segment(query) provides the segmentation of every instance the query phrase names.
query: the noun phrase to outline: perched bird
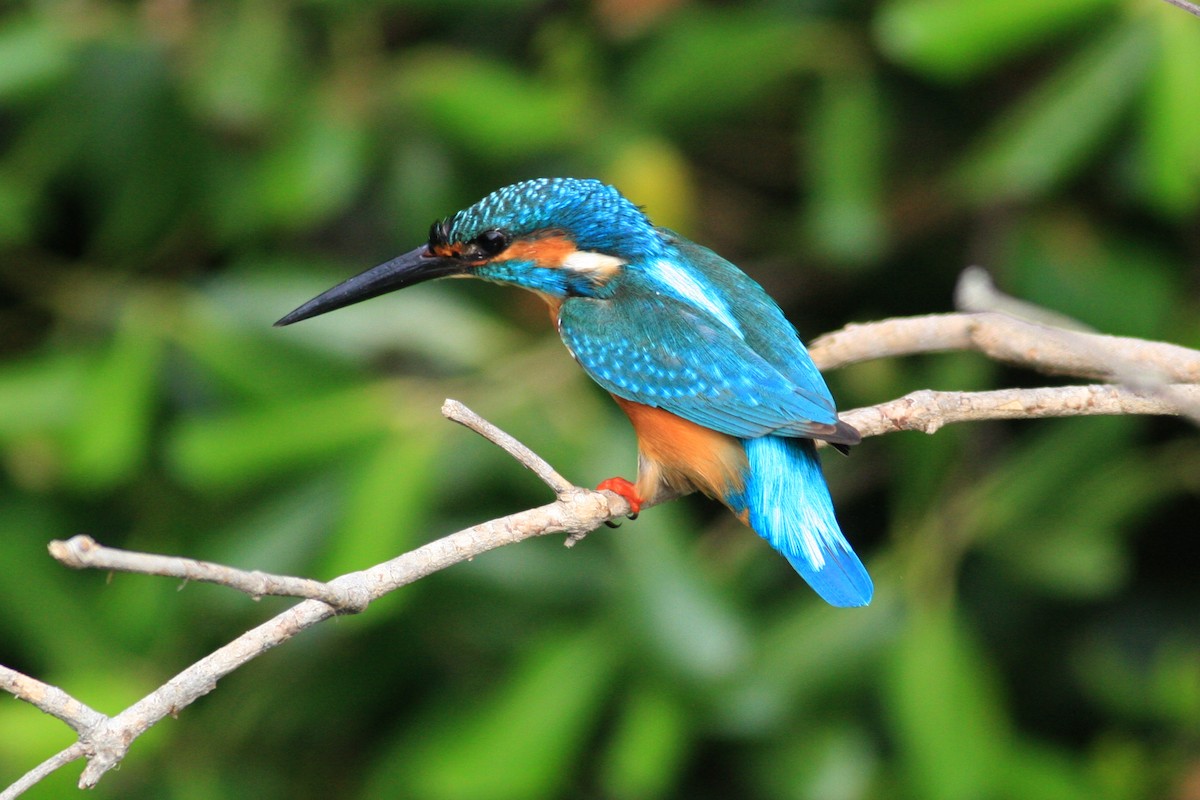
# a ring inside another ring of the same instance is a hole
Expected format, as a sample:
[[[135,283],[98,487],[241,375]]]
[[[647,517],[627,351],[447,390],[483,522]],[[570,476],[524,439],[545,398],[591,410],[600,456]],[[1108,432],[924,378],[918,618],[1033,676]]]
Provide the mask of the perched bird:
[[[664,494],[699,491],[722,502],[785,557],[826,602],[836,606],[864,606],[872,599],[873,583],[838,526],[813,441],[819,438],[842,448],[860,442],[859,432],[837,418],[834,399],[792,326],[761,286],[719,255],[649,221],[645,214],[616,190],[594,179],[534,179],[503,188],[431,227],[427,244],[349,279],[295,309],[275,324],[286,325],[417,283],[441,277],[469,276],[530,289],[545,299],[565,346],[590,377],[611,394],[632,422],[638,438],[639,464],[636,483],[615,477],[599,485],[627,498],[633,513]]]

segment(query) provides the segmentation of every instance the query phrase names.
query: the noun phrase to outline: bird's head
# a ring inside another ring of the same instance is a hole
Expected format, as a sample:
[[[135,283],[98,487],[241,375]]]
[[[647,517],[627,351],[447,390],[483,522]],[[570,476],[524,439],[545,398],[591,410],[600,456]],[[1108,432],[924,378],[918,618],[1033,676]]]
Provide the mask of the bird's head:
[[[602,295],[606,287],[629,263],[659,256],[665,241],[640,210],[615,189],[595,180],[557,178],[530,180],[499,189],[472,206],[430,226],[429,241],[414,250],[349,279],[314,298],[279,320],[275,325],[286,325],[414,284],[441,277],[468,276],[525,287],[553,298]]]

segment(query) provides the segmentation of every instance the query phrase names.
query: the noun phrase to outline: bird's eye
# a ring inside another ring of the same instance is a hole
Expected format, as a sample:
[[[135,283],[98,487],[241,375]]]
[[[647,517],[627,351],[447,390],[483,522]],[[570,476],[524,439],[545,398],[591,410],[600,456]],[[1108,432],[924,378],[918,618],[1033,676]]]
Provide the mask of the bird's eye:
[[[476,238],[476,243],[481,252],[487,256],[494,256],[506,249],[509,243],[508,236],[502,231],[493,229],[485,231]]]

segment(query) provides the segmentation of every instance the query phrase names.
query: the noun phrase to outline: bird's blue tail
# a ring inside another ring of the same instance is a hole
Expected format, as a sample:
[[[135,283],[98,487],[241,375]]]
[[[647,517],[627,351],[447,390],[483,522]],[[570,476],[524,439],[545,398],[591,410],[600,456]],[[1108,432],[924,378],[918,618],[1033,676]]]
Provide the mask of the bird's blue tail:
[[[748,460],[748,475],[743,491],[725,501],[748,521],[748,525],[780,552],[823,599],[837,607],[863,606],[871,602],[873,584],[864,567],[840,531],[827,487],[814,446],[811,440],[769,436],[743,440]]]

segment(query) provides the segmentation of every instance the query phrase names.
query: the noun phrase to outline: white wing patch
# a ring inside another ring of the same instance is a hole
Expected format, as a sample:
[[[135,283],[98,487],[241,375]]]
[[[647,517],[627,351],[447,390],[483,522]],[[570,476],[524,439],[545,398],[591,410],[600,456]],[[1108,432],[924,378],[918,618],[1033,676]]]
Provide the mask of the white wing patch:
[[[653,263],[652,267],[660,279],[677,292],[683,298],[692,304],[710,313],[741,338],[744,336],[737,322],[724,302],[714,297],[688,272],[667,259],[661,259]]]

